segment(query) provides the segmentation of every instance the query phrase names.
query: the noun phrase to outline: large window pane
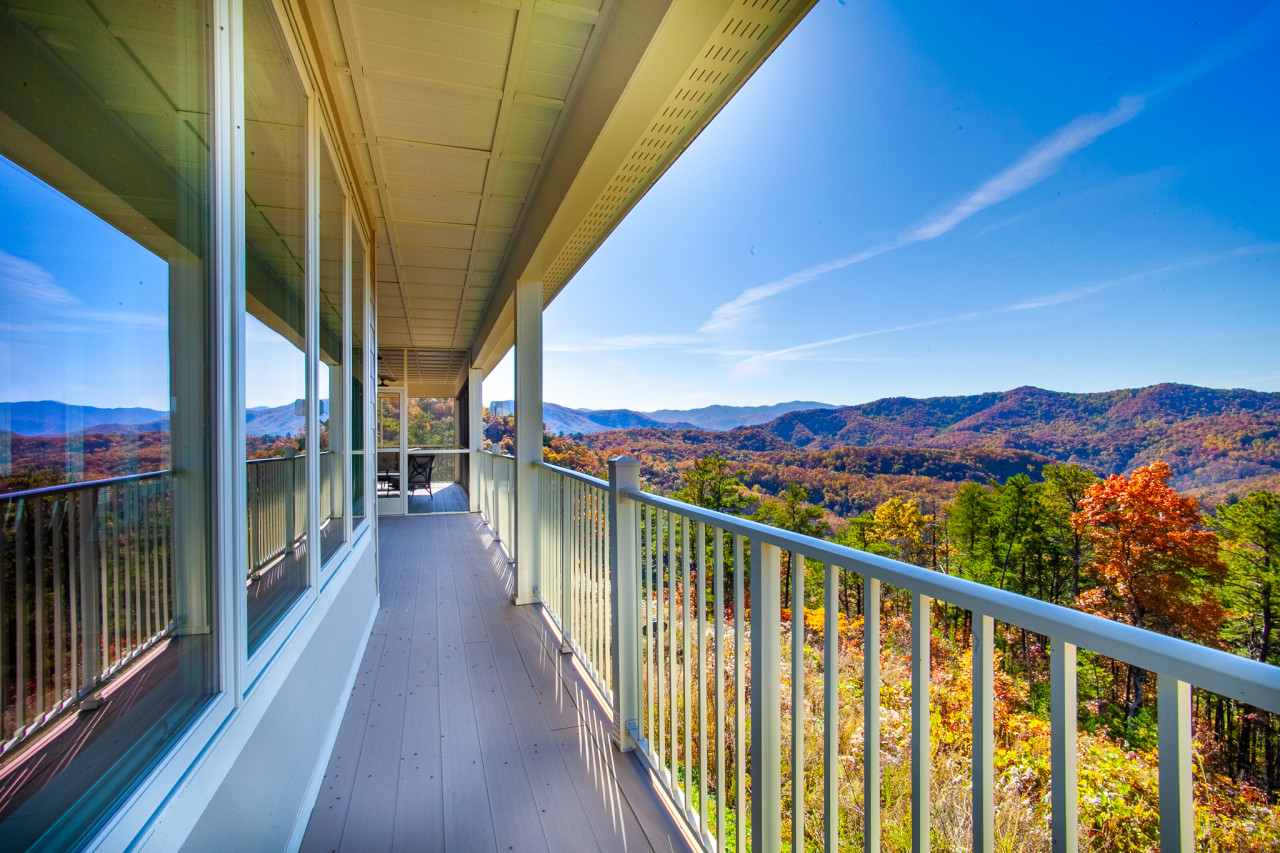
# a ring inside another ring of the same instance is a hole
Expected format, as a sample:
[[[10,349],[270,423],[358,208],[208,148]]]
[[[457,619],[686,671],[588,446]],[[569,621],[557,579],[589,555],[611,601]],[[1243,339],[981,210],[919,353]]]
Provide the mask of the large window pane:
[[[364,410],[365,402],[364,385],[365,373],[365,299],[364,245],[357,227],[353,221],[351,247],[351,326],[352,334],[350,355],[352,367],[351,404],[352,502],[353,523],[357,524],[366,516],[365,501],[365,468],[364,464],[365,424]]]
[[[344,426],[346,407],[343,368],[345,358],[343,337],[345,260],[344,241],[345,210],[342,189],[328,151],[321,145],[320,170],[319,286],[318,391],[320,398],[320,414],[319,457],[321,482],[319,515],[322,565],[326,564],[345,539],[345,497],[343,488],[347,449]]]
[[[248,506],[248,640],[251,653],[307,586],[308,479],[305,454],[313,450],[306,429],[307,393],[306,360],[306,198],[307,100],[271,5],[265,0],[247,0],[244,6],[246,209],[246,407]]]
[[[61,4],[54,18],[42,2],[17,0],[0,11],[0,370],[0,808],[0,848],[75,849],[122,802],[215,693],[216,626],[211,566],[209,365],[213,362],[210,270],[209,25],[204,3],[169,2],[141,16],[116,5]]]

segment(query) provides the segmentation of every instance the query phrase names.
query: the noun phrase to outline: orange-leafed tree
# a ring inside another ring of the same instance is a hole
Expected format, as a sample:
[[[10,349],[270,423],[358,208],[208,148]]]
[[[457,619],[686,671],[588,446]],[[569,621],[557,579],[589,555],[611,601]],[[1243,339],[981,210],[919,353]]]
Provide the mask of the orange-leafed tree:
[[[1167,483],[1172,471],[1159,459],[1125,477],[1114,475],[1087,488],[1079,510],[1072,515],[1072,525],[1089,539],[1096,550],[1092,570],[1099,585],[1080,594],[1076,602],[1082,609],[1140,627],[1209,644],[1216,644],[1225,612],[1213,593],[1213,585],[1221,583],[1227,568],[1219,557],[1217,534],[1205,527],[1196,501],[1180,496]],[[1144,671],[1131,665],[1127,715],[1131,721],[1142,705]]]

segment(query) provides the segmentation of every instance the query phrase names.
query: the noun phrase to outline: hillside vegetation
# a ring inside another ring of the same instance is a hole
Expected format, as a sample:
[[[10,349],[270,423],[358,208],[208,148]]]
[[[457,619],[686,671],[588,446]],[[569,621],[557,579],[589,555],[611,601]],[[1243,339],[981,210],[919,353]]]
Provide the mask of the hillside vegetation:
[[[1280,394],[1168,384],[1094,394],[1071,394],[1026,387],[1002,393],[925,399],[890,398],[858,406],[791,412],[762,425],[709,434],[685,430],[615,430],[575,438],[604,458],[622,452],[640,458],[655,489],[670,489],[694,457],[715,451],[735,462],[750,463],[742,475],[743,483],[773,493],[781,480],[798,482],[810,488],[814,501],[839,514],[870,509],[886,491],[869,483],[867,478],[921,477],[889,492],[906,495],[912,488],[945,499],[964,481],[1002,480],[1018,472],[1034,474],[1048,461],[1080,465],[1100,475],[1123,474],[1160,459],[1170,466],[1173,486],[1211,505],[1256,489],[1280,490]],[[765,468],[787,467],[787,474],[770,477]]]

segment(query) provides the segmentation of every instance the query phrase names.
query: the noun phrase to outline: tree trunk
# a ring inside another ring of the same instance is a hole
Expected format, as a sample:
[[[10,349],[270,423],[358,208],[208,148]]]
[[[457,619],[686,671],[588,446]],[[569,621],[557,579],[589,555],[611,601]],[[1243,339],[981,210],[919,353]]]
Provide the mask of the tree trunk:
[[[1130,679],[1132,683],[1132,700],[1127,707],[1125,731],[1126,748],[1132,739],[1134,721],[1140,710],[1144,699],[1144,684],[1146,671],[1134,665],[1129,665]]]
[[[1258,659],[1261,662],[1267,662],[1270,654],[1272,627],[1272,585],[1269,581],[1263,584],[1262,593],[1262,620]]]

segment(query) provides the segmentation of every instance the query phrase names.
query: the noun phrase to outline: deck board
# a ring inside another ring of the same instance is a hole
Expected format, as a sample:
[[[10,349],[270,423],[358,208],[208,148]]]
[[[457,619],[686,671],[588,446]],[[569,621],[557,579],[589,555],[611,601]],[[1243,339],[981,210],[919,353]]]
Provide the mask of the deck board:
[[[684,850],[689,848],[633,757],[612,748],[606,712],[560,645],[539,604],[518,608],[510,602],[512,579],[508,563],[477,515],[461,514],[383,518],[379,531],[381,606],[302,845],[302,850],[481,850]]]
[[[470,500],[467,492],[461,484],[449,482],[433,482],[432,487],[432,494],[428,495],[425,491],[411,492],[408,496],[408,514],[425,514],[447,512],[468,512]]]

